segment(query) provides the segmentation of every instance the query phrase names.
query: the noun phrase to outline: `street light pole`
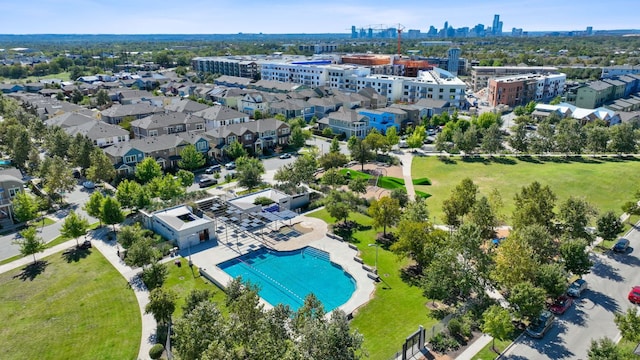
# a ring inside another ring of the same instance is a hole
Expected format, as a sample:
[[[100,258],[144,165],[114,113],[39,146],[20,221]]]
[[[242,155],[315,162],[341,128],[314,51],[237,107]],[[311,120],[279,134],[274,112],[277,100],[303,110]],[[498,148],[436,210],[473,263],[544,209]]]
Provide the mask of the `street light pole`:
[[[372,243],[374,244],[368,244],[369,247],[374,247],[376,248],[375,255],[375,260],[374,273],[377,274],[378,274],[377,261],[378,263],[378,251],[379,245],[376,243]]]

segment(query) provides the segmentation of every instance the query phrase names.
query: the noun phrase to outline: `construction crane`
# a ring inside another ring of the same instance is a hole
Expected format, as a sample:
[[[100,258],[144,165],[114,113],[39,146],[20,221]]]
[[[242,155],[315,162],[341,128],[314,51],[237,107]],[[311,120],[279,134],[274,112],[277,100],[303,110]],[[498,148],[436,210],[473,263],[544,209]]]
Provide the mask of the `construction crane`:
[[[405,28],[405,26],[399,23],[397,25],[397,55],[401,55],[401,36],[402,32]]]

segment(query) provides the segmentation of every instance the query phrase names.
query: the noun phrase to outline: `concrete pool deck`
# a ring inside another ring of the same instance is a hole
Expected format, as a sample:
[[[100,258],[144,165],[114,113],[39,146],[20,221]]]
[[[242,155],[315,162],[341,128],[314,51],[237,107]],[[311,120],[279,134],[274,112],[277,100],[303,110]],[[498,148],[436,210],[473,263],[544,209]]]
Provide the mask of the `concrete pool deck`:
[[[280,251],[289,251],[296,250],[309,246],[329,253],[331,261],[339,265],[352,276],[356,284],[355,291],[347,302],[338,308],[347,314],[351,314],[357,309],[369,301],[375,289],[375,281],[369,277],[371,273],[364,269],[362,264],[353,259],[358,255],[358,251],[350,247],[348,243],[327,237],[328,225],[320,219],[299,216],[282,224],[281,226],[295,226],[309,231],[296,237],[292,237],[284,241],[267,242],[271,248]],[[183,257],[190,257],[192,261],[203,273],[208,278],[219,286],[224,288],[233,278],[216,265],[265,246],[259,236],[253,237],[237,233],[225,224],[219,226],[216,232],[218,239],[206,242],[190,249],[182,249],[180,253]],[[272,307],[267,302],[262,301],[266,308]]]

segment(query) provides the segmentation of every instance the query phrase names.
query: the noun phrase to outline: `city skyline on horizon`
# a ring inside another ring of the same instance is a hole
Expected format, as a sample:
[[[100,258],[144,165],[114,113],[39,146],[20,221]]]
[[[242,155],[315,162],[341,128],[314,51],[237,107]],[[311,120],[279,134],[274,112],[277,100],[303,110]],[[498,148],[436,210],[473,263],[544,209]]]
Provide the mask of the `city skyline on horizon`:
[[[30,2],[11,2],[3,5],[3,10],[0,14],[0,34],[235,34],[240,33],[289,34],[350,33],[351,25],[361,29],[370,26],[402,24],[406,30],[413,29],[426,33],[431,25],[440,30],[446,22],[454,28],[473,27],[479,23],[491,28],[494,15],[498,14],[503,23],[502,32],[508,35],[512,28],[520,28],[527,32],[550,31],[583,31],[590,26],[596,31],[600,30],[639,29],[637,17],[631,10],[612,13],[611,9],[635,5],[629,0],[611,0],[605,3],[592,0],[583,1],[577,7],[575,1],[559,0],[523,0],[516,5],[504,0],[488,0],[480,4],[471,0],[459,0],[454,7],[446,4],[428,4],[415,0],[407,0],[400,4],[391,4],[382,0],[355,0],[346,4],[338,0],[328,0],[322,3],[306,1],[282,0],[270,3],[248,0],[240,5],[229,0],[218,0],[213,8],[211,3],[203,0],[192,0],[187,8],[181,4],[142,0],[131,2],[115,0],[106,3],[95,0],[36,0],[37,4]]]

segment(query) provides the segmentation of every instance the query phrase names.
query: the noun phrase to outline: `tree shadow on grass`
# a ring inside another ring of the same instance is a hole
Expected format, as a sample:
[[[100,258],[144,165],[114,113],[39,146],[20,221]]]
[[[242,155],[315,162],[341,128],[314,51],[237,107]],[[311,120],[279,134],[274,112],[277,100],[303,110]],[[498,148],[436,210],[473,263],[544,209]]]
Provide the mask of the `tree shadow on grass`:
[[[516,160],[512,158],[502,157],[497,157],[491,156],[493,157],[490,157],[491,162],[499,164],[508,165],[516,165],[517,163],[517,161]]]
[[[44,272],[49,263],[49,262],[44,260],[40,260],[30,264],[24,267],[20,273],[14,276],[14,278],[18,278],[23,281],[33,281],[36,277]]]
[[[464,163],[480,163],[486,165],[490,164],[490,160],[486,158],[478,156],[464,156],[463,155],[462,160]]]
[[[526,162],[534,164],[541,164],[543,163],[539,158],[528,155],[519,155],[521,156],[517,156],[517,158],[519,161]]]
[[[72,247],[62,253],[62,257],[68,262],[66,263],[76,262],[87,257],[87,256],[91,254],[91,250],[89,249],[84,249],[76,247]]]
[[[448,165],[453,165],[457,164],[456,160],[451,157],[447,156],[438,156],[438,159],[442,162]]]

